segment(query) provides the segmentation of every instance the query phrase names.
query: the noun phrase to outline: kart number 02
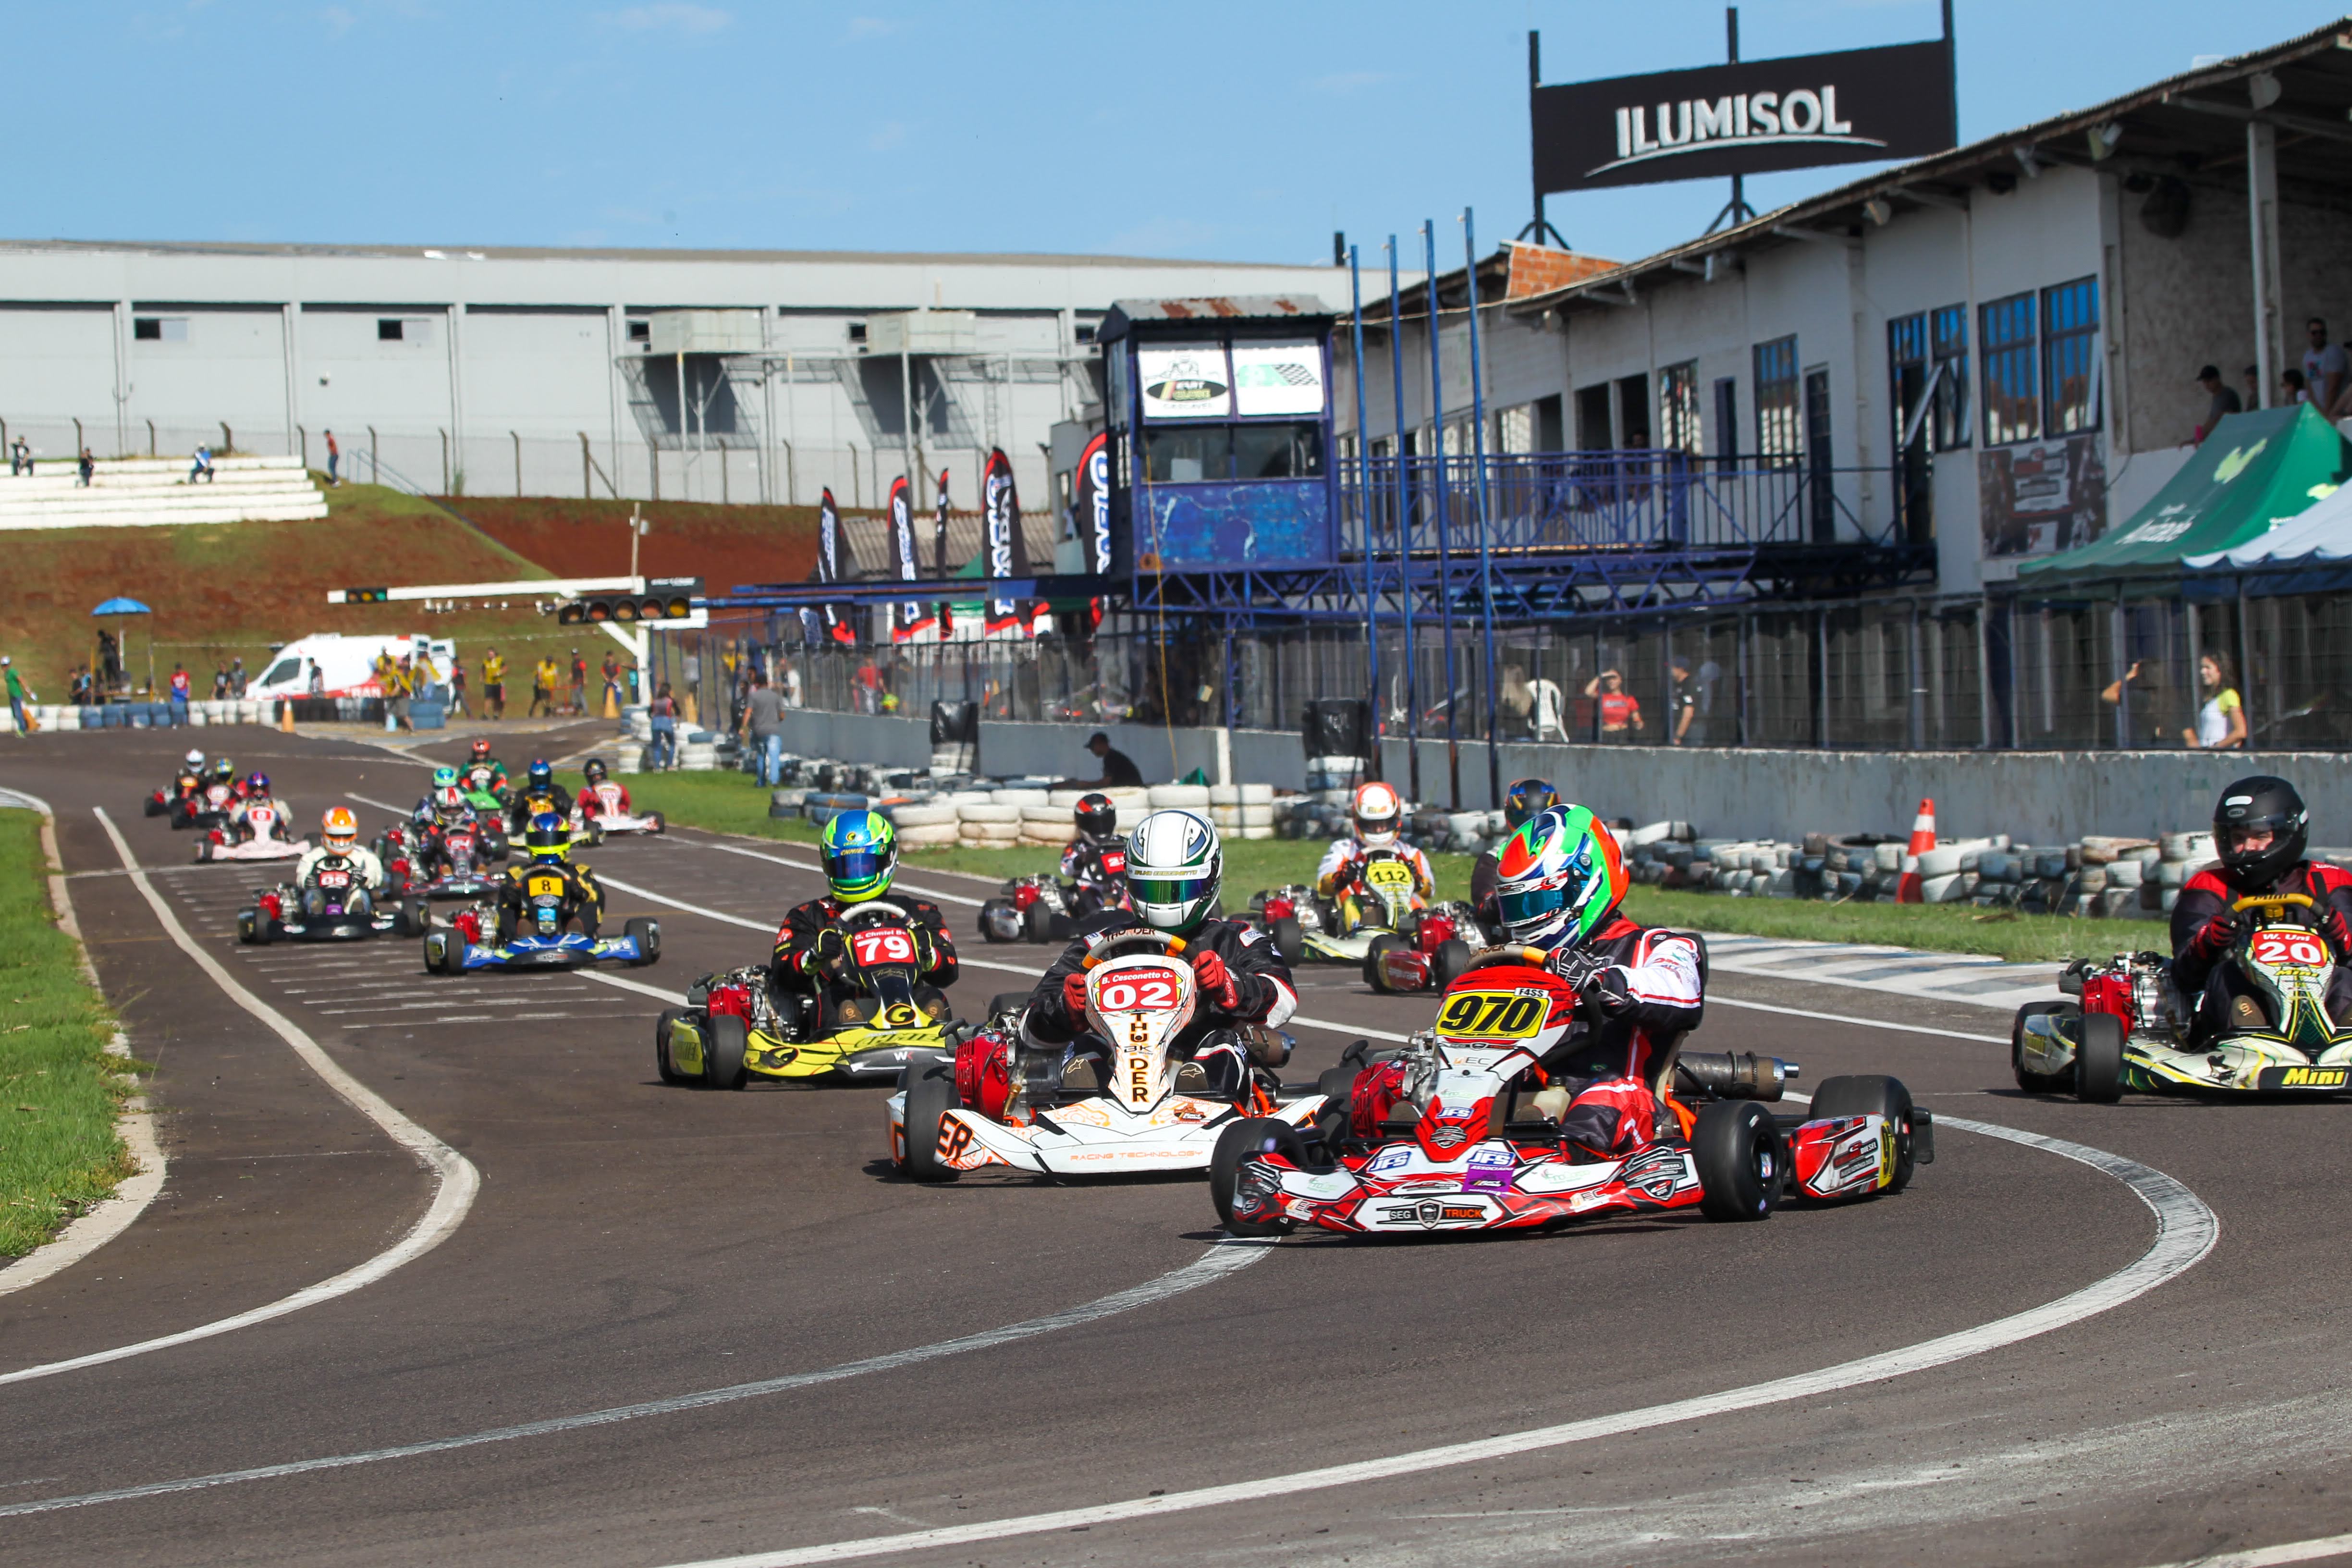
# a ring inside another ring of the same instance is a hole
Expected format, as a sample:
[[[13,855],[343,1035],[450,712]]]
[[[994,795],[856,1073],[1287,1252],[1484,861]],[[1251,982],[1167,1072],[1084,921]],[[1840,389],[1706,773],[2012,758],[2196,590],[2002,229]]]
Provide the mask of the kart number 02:
[[[2326,962],[2326,951],[2316,934],[2293,931],[2263,931],[2256,934],[2252,949],[2253,960],[2267,966],[2290,966],[2318,967]]]
[[[1177,976],[1171,971],[1118,975],[1100,983],[1095,996],[1098,1010],[1108,1013],[1173,1009],[1178,1004],[1181,994]]]
[[[881,964],[912,963],[916,957],[914,946],[907,931],[892,927],[855,932],[852,938],[857,961],[861,966],[870,967]]]
[[[1534,1037],[1546,1010],[1544,997],[1510,992],[1472,991],[1456,994],[1448,999],[1436,1018],[1437,1032],[1449,1037],[1485,1039]]]

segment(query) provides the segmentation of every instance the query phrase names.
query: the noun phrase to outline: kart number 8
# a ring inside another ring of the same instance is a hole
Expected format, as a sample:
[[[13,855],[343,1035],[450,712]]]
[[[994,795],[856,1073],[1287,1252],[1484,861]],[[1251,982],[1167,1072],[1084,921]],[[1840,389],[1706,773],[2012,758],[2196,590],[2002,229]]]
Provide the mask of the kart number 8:
[[[1173,1009],[1179,1003],[1178,979],[1172,973],[1161,972],[1137,976],[1120,975],[1103,982],[1095,994],[1098,1010],[1108,1013]]]
[[[1460,993],[1448,999],[1436,1019],[1437,1031],[1449,1037],[1486,1039],[1533,1037],[1545,1010],[1543,998],[1512,993],[1478,991]]]
[[[855,932],[852,937],[857,962],[862,966],[913,962],[917,956],[910,936],[904,931],[893,927]]]
[[[2256,962],[2270,966],[2292,965],[2315,968],[2326,963],[2326,951],[2315,934],[2298,931],[2265,931],[2257,933],[2252,947],[2252,956]]]

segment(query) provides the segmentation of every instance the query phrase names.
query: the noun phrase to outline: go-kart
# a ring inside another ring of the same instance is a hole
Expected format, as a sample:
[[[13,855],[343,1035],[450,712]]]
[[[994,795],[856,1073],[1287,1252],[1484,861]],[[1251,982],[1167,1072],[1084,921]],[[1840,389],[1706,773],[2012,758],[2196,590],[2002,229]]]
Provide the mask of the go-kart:
[[[142,804],[146,816],[168,816],[173,828],[191,826],[195,805],[205,787],[202,777],[194,773],[184,771],[174,776],[171,783],[152,792]]]
[[[633,814],[621,808],[625,794],[623,787],[608,780],[584,788],[576,795],[571,824],[572,831],[589,836],[593,844],[601,842],[604,837],[615,834],[646,834],[657,836],[666,833],[666,820],[660,812]]]
[[[1541,951],[1513,946],[1484,957],[1448,988],[1433,1026],[1396,1052],[1370,1053],[1360,1045],[1324,1080],[1333,1106],[1310,1131],[1276,1120],[1237,1121],[1221,1131],[1210,1169],[1215,1217],[1234,1236],[1281,1235],[1302,1224],[1341,1232],[1420,1233],[1541,1227],[1605,1215],[1696,1208],[1711,1220],[1763,1220],[1790,1195],[1828,1201],[1901,1190],[1932,1153],[1932,1119],[1894,1078],[1840,1076],[1822,1084],[1805,1118],[1777,1118],[1769,1111],[1796,1065],[1749,1054],[1691,1055],[1670,1044],[1652,1090],[1673,1122],[1654,1142],[1619,1160],[1576,1159],[1562,1142],[1557,1121],[1571,1098],[1567,1086],[1546,1084],[1541,1059],[1566,1040],[1584,1005],[1576,990],[1541,968]]]
[[[1115,842],[1097,851],[1069,882],[1049,875],[1028,875],[1007,879],[997,895],[982,902],[977,922],[984,940],[992,942],[1026,942],[1035,943],[1066,942],[1075,935],[1078,922],[1108,910],[1128,908],[1124,842]]]
[[[279,941],[339,941],[361,939],[388,931],[402,937],[420,936],[430,925],[429,908],[418,900],[375,900],[346,861],[328,860],[316,867],[307,886],[286,883],[256,890],[254,905],[237,911],[236,921],[238,942],[248,944],[268,944]]]
[[[1187,1060],[1174,1056],[1171,1045],[1194,1018],[1197,985],[1181,939],[1155,931],[1128,931],[1108,938],[1086,960],[1086,1026],[1068,1046],[1039,1050],[1021,1046],[1017,1016],[998,1016],[960,1048],[955,1064],[908,1069],[886,1106],[891,1158],[897,1170],[919,1181],[952,1181],[963,1173],[992,1165],[1056,1175],[1200,1169],[1208,1166],[1223,1128],[1243,1118],[1297,1135],[1324,1104],[1319,1093],[1283,1101],[1270,1068],[1287,1057],[1287,1041],[1269,1029],[1209,1036]]]
[[[2017,1084],[2028,1092],[2070,1092],[2084,1101],[2115,1102],[2125,1090],[2325,1097],[2352,1093],[2352,1031],[2336,1024],[2327,1009],[2327,991],[2336,968],[2308,895],[2288,894],[2238,899],[2232,911],[2257,915],[2230,954],[2263,1015],[2259,1026],[2247,1028],[2224,1020],[2208,1033],[2192,1033],[2190,1013],[2171,983],[2169,960],[2158,952],[2122,954],[2103,964],[2076,961],[2061,974],[2060,987],[2079,1000],[2026,1004],[2012,1024],[2012,1067]]]
[[[490,867],[492,857],[486,830],[478,824],[464,824],[426,829],[415,824],[394,824],[378,841],[378,852],[393,882],[406,895],[430,900],[478,898],[498,889],[501,875]]]
[[[308,838],[289,839],[286,822],[277,805],[267,804],[248,804],[236,820],[205,829],[205,836],[195,843],[194,858],[199,863],[220,861],[276,860],[299,858],[312,847]]]
[[[149,815],[167,814],[172,828],[218,828],[227,826],[239,798],[236,784],[226,780],[206,783],[201,782],[184,797],[164,800],[159,808],[153,796],[149,799]]]
[[[787,1081],[877,1082],[915,1069],[952,1063],[965,1027],[955,1021],[944,992],[917,977],[915,948],[904,909],[885,900],[855,905],[841,920],[850,956],[840,984],[823,995],[771,993],[765,966],[751,966],[701,978],[688,993],[688,1008],[665,1012],[656,1025],[655,1054],[657,1071],[665,1083],[695,1081],[714,1089],[741,1089],[751,1075]]]
[[[524,913],[512,930],[503,930],[498,910],[477,903],[455,913],[446,928],[436,927],[425,932],[424,960],[426,972],[451,975],[479,969],[572,969],[615,960],[637,967],[656,963],[661,951],[658,921],[649,916],[628,917],[621,937],[605,937],[582,925],[576,892],[563,874],[534,870],[523,882]]]
[[[1459,902],[1423,905],[1416,894],[1412,864],[1391,850],[1375,849],[1367,856],[1359,880],[1329,900],[1319,899],[1309,886],[1292,884],[1254,895],[1244,921],[1262,926],[1287,963],[1319,961],[1358,963],[1367,984],[1379,991],[1414,991],[1449,984],[1488,943],[1470,905]]]

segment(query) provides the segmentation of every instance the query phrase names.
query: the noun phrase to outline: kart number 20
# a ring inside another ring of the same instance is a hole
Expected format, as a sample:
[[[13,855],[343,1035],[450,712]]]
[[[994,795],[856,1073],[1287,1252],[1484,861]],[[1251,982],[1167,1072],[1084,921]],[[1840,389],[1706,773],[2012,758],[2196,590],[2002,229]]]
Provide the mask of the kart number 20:
[[[856,931],[852,937],[857,961],[863,966],[870,967],[881,964],[912,963],[917,956],[908,932],[894,927]]]
[[[1435,1020],[1438,1032],[1450,1037],[1486,1039],[1534,1037],[1546,1010],[1544,998],[1508,992],[1473,991],[1459,993],[1448,998]]]
[[[1136,1011],[1173,1009],[1178,1004],[1180,993],[1177,978],[1171,971],[1117,976],[1102,983],[1097,993],[1097,1007],[1105,1012],[1119,1013]]]
[[[2326,950],[2316,934],[2301,931],[2272,930],[2256,932],[2251,953],[2257,963],[2269,966],[2293,966],[2317,967],[2327,962]]]

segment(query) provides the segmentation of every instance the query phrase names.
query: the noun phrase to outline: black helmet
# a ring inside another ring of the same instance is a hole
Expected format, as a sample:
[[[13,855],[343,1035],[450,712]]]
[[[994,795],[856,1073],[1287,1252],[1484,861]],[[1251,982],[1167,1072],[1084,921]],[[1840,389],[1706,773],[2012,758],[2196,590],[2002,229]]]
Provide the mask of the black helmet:
[[[1078,832],[1088,838],[1099,839],[1114,836],[1118,819],[1116,805],[1106,795],[1096,791],[1081,796],[1075,806],[1074,820]]]
[[[583,772],[585,782],[591,784],[604,781],[608,775],[607,766],[602,759],[591,757],[585,763]]]
[[[2216,849],[2227,880],[2243,892],[2269,887],[2304,858],[2308,834],[2308,809],[2296,790],[2287,781],[2269,775],[2254,775],[2237,781],[2225,788],[2215,808],[2213,821]],[[2261,848],[2239,848],[2246,836],[2267,832],[2271,840]]]
[[[1514,782],[1506,793],[1504,810],[1507,827],[1514,831],[1542,811],[1562,804],[1558,790],[1549,782],[1538,778],[1525,778]]]
[[[527,775],[529,784],[534,788],[544,789],[552,784],[552,766],[546,759],[536,759],[529,764]]]

